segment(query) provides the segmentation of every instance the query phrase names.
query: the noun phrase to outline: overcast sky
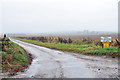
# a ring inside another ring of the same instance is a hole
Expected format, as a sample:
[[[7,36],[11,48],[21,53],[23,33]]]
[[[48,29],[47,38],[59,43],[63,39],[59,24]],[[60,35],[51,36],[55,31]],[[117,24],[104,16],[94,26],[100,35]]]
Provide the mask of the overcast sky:
[[[0,31],[2,27],[2,32],[5,33],[35,33],[40,32],[38,33],[51,32],[72,31],[90,30],[91,31],[108,31],[117,32],[118,28],[118,1],[120,0],[1,0],[0,9]]]

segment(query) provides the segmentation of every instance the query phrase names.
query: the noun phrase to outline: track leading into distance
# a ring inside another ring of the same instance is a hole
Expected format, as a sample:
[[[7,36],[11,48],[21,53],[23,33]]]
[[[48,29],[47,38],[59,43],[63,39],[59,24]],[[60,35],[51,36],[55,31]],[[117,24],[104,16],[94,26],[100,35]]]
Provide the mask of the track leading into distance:
[[[15,78],[96,78],[103,77],[107,78],[111,76],[117,76],[117,61],[115,58],[114,63],[112,61],[114,60],[104,59],[102,61],[98,61],[100,60],[96,58],[94,61],[94,59],[90,59],[87,55],[88,59],[87,57],[86,59],[86,55],[76,56],[78,55],[72,55],[65,52],[60,51],[51,49],[44,47],[43,47],[28,43],[17,40],[12,39],[10,40],[18,44],[25,49],[28,53],[32,54],[34,58],[33,59],[32,63],[25,72],[19,74],[15,76],[12,77]],[[85,56],[84,58],[81,57]],[[92,58],[94,58],[93,56]],[[99,70],[100,68],[100,72]],[[106,64],[107,63],[109,64]]]

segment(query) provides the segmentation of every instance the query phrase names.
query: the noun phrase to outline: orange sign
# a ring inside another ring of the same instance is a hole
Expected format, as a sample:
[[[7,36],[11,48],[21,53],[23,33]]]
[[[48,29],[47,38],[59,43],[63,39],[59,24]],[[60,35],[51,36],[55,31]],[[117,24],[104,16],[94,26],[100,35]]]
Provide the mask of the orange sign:
[[[103,46],[103,48],[109,47],[110,42],[102,42]]]

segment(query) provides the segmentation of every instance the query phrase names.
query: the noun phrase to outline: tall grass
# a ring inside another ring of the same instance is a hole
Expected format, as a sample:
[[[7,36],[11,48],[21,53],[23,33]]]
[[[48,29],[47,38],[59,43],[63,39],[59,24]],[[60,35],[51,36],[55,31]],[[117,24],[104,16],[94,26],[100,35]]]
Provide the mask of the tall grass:
[[[29,62],[28,58],[27,57],[26,53],[23,48],[16,44],[17,43],[11,42],[10,41],[11,45],[8,49],[7,45],[3,47],[5,48],[4,49],[1,53],[2,57],[2,71],[5,72],[10,72],[10,74],[14,74],[18,72],[19,71],[23,71],[25,67],[26,67]]]

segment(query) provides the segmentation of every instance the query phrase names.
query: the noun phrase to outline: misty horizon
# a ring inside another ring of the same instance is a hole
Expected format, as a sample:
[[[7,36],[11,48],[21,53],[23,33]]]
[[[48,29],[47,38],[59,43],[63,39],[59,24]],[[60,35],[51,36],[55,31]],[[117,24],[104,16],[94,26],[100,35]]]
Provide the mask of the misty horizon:
[[[28,32],[30,33],[26,32],[20,32],[12,33],[14,32],[8,33],[0,33],[3,34],[54,34],[52,35],[57,34],[61,34],[72,33],[70,34],[76,33],[104,33],[102,34],[107,33],[119,34],[118,33],[118,31],[115,32],[111,31],[94,31],[85,30],[81,31],[64,31],[54,32],[56,31],[52,32]],[[87,32],[87,31],[88,31],[89,32]]]

